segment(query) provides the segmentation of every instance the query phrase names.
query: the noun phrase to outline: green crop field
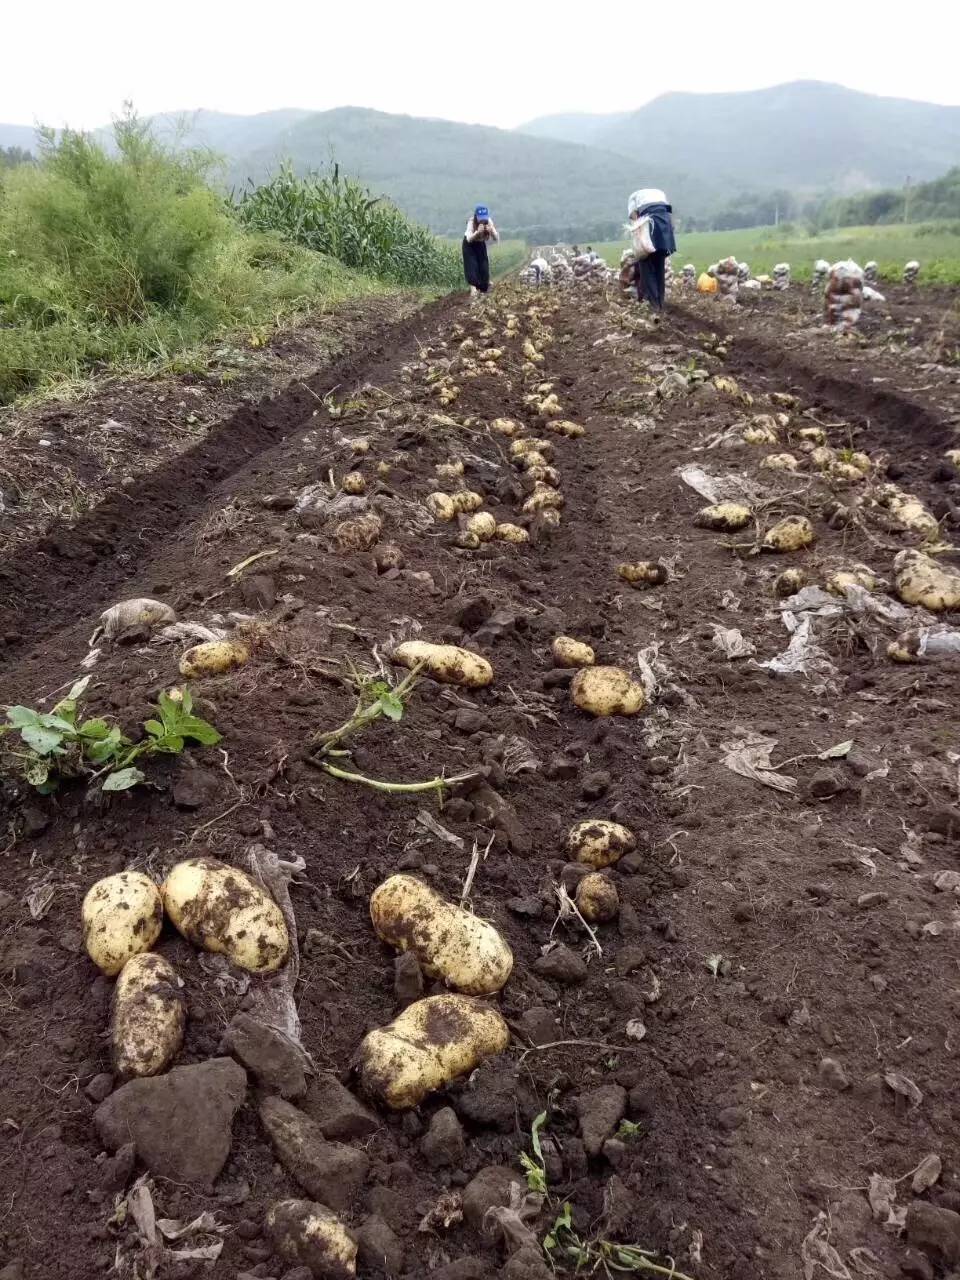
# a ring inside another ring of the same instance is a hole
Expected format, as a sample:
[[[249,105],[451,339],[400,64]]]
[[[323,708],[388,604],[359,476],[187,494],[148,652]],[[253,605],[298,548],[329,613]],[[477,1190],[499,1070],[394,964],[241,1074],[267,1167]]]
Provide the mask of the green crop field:
[[[691,261],[700,272],[718,259],[730,255],[748,263],[755,274],[768,273],[777,262],[789,261],[795,279],[808,279],[814,262],[819,258],[832,262],[853,257],[861,266],[872,259],[878,262],[882,279],[899,281],[904,263],[914,258],[920,262],[922,283],[960,284],[960,221],[921,224],[899,224],[842,228],[812,236],[795,227],[773,227],[678,234],[678,253],[674,260],[675,268]],[[594,246],[611,265],[617,265],[627,240]]]

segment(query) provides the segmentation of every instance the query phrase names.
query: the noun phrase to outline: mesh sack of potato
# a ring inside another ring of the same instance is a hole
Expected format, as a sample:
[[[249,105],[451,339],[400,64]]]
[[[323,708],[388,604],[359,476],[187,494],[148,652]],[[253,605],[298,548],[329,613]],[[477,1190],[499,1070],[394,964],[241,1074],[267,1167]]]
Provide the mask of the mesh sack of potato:
[[[847,260],[836,263],[831,267],[824,296],[825,310],[825,322],[828,326],[843,329],[850,329],[856,326],[861,316],[863,304],[863,271],[853,260]]]

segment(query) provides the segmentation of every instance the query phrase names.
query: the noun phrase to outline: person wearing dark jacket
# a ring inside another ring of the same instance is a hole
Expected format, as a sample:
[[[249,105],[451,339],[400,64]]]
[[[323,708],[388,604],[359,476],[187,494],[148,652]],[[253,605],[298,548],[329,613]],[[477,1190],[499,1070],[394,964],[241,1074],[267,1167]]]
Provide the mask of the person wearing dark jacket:
[[[465,277],[473,295],[488,292],[490,284],[490,270],[487,247],[488,242],[495,242],[500,239],[486,206],[478,205],[467,224],[462,245],[462,249]]]
[[[655,189],[641,189],[630,196],[628,204],[629,227],[637,256],[635,271],[638,297],[649,302],[654,311],[662,312],[665,299],[665,270],[667,258],[677,251],[672,218],[672,208],[662,191]]]

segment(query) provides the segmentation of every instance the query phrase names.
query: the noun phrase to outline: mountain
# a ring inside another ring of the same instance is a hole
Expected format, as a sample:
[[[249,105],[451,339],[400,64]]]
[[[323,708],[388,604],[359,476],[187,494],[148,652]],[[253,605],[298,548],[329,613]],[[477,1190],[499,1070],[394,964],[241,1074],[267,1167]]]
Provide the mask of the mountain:
[[[37,138],[36,129],[32,126],[0,123],[0,149],[14,147],[18,147],[36,154],[37,146]]]
[[[520,132],[534,136],[572,140],[643,159],[645,184],[670,187],[660,179],[661,166],[693,172],[718,193],[750,186],[771,189],[850,191],[936,177],[960,161],[960,108],[866,94],[824,82],[801,81],[755,91],[718,94],[668,93],[632,113],[604,116],[568,115],[542,117],[521,127]]]

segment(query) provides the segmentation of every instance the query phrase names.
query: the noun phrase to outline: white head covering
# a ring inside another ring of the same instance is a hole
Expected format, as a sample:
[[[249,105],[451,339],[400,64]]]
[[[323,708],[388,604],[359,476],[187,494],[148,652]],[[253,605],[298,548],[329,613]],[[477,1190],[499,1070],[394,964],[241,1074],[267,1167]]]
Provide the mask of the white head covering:
[[[639,189],[630,195],[628,203],[628,217],[636,210],[653,203],[667,203],[665,193],[658,189]]]

